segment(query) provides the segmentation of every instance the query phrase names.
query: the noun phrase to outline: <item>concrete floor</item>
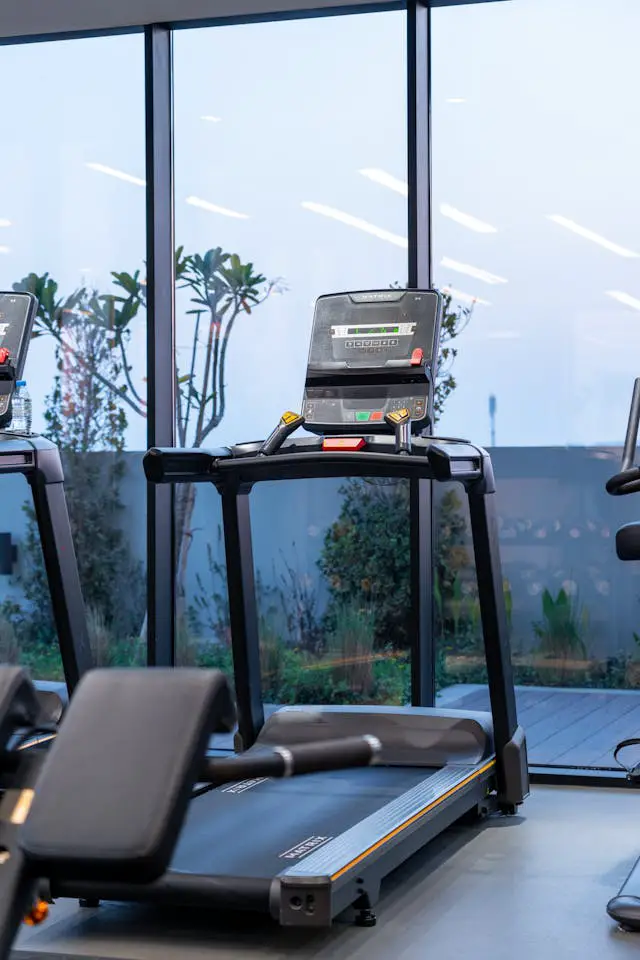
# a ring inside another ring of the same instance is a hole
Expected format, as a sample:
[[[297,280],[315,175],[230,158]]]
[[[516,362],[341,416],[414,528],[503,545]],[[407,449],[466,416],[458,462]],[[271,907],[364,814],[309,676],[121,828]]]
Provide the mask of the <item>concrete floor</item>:
[[[544,787],[535,787],[519,818],[490,820],[480,828],[457,827],[422,851],[387,880],[378,908],[378,926],[368,930],[337,924],[330,930],[309,933],[283,929],[252,916],[227,917],[205,924],[196,914],[174,916],[138,907],[112,905],[88,911],[69,901],[56,904],[48,921],[36,930],[24,928],[14,960],[57,958],[127,958],[131,960],[240,960],[283,960],[290,957],[318,960],[459,960],[473,955],[474,960],[532,960],[574,958],[581,960],[613,960],[640,957],[640,935],[621,934],[605,914],[605,907],[640,852],[640,798],[635,791]]]

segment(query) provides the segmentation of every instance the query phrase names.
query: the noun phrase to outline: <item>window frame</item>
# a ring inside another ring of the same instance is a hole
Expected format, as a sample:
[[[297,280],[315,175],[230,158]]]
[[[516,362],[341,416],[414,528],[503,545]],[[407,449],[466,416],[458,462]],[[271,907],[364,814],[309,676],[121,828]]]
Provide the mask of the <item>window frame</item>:
[[[399,9],[407,12],[406,88],[407,92],[408,278],[410,286],[432,286],[432,263],[430,13],[433,8],[512,0],[283,0],[205,0],[140,0],[133,9],[130,0],[113,0],[108,4],[90,8],[81,0],[59,0],[53,10],[48,0],[34,0],[26,7],[22,0],[4,0],[0,46],[143,32],[145,48],[145,143],[147,180],[146,217],[148,294],[147,328],[148,446],[171,446],[175,444],[175,352],[173,76],[172,37],[175,30],[267,21],[373,13]],[[172,487],[147,487],[147,579],[148,605],[147,664],[169,667],[176,662],[174,497]],[[532,782],[612,787],[628,785],[623,774],[531,766]],[[416,651],[412,674],[412,701],[428,706],[435,701],[433,640]],[[427,545],[426,571],[432,569],[433,543]],[[431,490],[416,491],[416,495],[428,497],[433,520]]]

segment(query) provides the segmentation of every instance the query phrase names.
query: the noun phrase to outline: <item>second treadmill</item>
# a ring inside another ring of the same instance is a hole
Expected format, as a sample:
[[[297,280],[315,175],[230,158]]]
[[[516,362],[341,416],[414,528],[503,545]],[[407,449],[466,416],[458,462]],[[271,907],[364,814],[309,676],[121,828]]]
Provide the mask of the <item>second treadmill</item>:
[[[275,742],[284,746],[362,733],[377,736],[383,746],[380,766],[312,775],[296,780],[251,780],[203,791],[194,798],[170,870],[152,885],[63,883],[51,890],[55,896],[78,896],[93,904],[101,898],[267,911],[283,925],[322,926],[350,907],[357,922],[370,925],[382,878],[462,815],[472,811],[513,813],[529,792],[525,737],[517,722],[499,552],[492,466],[487,452],[467,442],[429,437],[441,304],[436,291],[370,291],[321,297],[316,307],[303,410],[309,436],[288,438],[304,418],[286,413],[268,441],[212,450],[152,449],[145,457],[146,478],[154,483],[207,482],[217,486],[222,502],[236,692],[239,715],[237,748],[254,753]],[[411,486],[412,616],[415,642],[412,654],[412,706],[313,706],[280,708],[265,721],[261,694],[258,619],[251,538],[250,491],[257,481],[346,476],[408,478]],[[432,683],[424,680],[434,664],[428,533],[431,481],[459,481],[468,497],[492,713],[472,713],[434,708]]]

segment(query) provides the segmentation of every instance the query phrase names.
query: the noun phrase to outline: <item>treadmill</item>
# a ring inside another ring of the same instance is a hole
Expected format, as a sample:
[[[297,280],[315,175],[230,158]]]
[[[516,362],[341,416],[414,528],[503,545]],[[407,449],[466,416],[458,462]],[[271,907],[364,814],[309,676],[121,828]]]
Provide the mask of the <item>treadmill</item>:
[[[0,292],[0,475],[23,474],[30,486],[43,554],[43,558],[68,695],[72,693],[80,678],[93,665],[87,629],[85,611],[64,489],[64,474],[59,450],[54,443],[36,434],[23,435],[5,431],[12,418],[12,400],[15,384],[22,377],[39,302],[35,296],[26,292]],[[62,705],[51,690],[39,689],[44,711],[52,721],[60,718]]]
[[[326,926],[344,912],[361,925],[372,925],[382,878],[464,814],[514,813],[529,792],[525,736],[517,721],[497,531],[494,478],[488,452],[463,440],[437,439],[429,435],[442,304],[440,294],[431,290],[385,290],[320,296],[316,305],[301,416],[286,412],[268,440],[212,450],[151,449],[143,459],[147,479],[154,483],[212,483],[221,495],[238,715],[236,750],[253,754],[273,744],[286,746],[361,734],[376,735],[383,747],[378,767],[336,771],[285,780],[255,779],[211,789],[203,785],[195,795],[169,870],[153,884],[63,882],[52,886],[53,896],[78,896],[85,905],[97,905],[100,899],[263,911],[286,926]],[[345,477],[409,478],[412,533],[413,706],[284,706],[265,719],[261,690],[258,617],[251,535],[250,494],[254,485],[263,481]],[[473,713],[435,708],[430,556],[431,482],[460,482],[469,500],[492,713]],[[307,434],[291,436],[304,423]]]
[[[634,464],[640,420],[640,378],[636,378],[634,385],[620,471],[606,482],[606,491],[616,497],[640,492],[640,467]],[[623,931],[640,932],[640,859],[638,859],[616,895],[607,904],[607,912]],[[616,533],[616,551],[619,559],[627,562],[640,560],[640,522],[631,522],[620,527]],[[629,768],[619,758],[619,754],[623,755],[627,747],[636,747],[640,745],[640,738],[630,738],[619,743],[614,752],[614,757],[623,769],[627,770],[627,779],[632,786],[640,787],[640,763]]]

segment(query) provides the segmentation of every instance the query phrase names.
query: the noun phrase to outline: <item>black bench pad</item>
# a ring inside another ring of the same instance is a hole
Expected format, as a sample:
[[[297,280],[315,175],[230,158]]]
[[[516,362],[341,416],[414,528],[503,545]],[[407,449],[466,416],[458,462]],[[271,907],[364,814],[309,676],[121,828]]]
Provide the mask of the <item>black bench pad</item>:
[[[141,670],[113,669],[92,671],[82,680],[75,693],[37,782],[34,800],[21,836],[21,847],[39,875],[54,878],[140,882],[149,882],[162,874],[170,860],[211,733],[234,722],[234,713],[227,681],[219,671],[156,668]]]

